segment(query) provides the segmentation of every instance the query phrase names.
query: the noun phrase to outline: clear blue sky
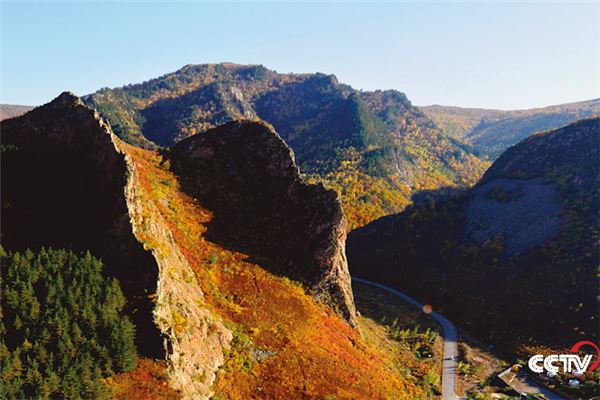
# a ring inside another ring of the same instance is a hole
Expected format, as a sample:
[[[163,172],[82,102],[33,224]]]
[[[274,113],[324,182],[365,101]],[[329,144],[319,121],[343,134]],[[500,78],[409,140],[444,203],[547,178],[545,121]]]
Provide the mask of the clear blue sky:
[[[66,89],[83,96],[100,88],[139,82],[173,71],[186,64],[228,61],[243,63],[259,63],[281,72],[315,72],[334,73],[341,81],[362,89],[397,89],[405,92],[415,105],[438,104],[508,109],[535,107],[600,97],[600,2],[574,3],[409,3],[361,4],[322,3],[286,4],[246,3],[240,4],[108,2],[104,3],[76,2],[57,4],[11,3],[3,1],[1,7],[1,67],[2,87],[0,97],[1,103],[38,105],[47,102]]]

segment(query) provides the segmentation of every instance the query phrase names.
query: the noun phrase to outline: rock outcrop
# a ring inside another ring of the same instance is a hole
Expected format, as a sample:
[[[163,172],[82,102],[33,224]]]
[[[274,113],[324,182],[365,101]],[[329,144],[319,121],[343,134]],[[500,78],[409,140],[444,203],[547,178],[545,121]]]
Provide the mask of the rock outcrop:
[[[45,246],[83,251],[87,250],[104,261],[106,272],[118,279],[128,300],[126,310],[137,327],[137,347],[140,354],[157,357],[164,354],[161,335],[153,322],[152,312],[153,306],[147,295],[156,291],[158,268],[150,253],[146,252],[133,234],[123,193],[127,178],[127,166],[124,156],[115,147],[116,138],[105,121],[93,110],[87,107],[73,94],[65,92],[53,101],[35,109],[20,117],[4,121],[0,125],[2,140],[2,244],[9,249],[39,248]]]
[[[207,237],[216,242],[252,255],[258,263],[273,272],[303,282],[318,300],[330,306],[353,325],[356,314],[345,253],[346,221],[335,192],[324,188],[321,184],[308,184],[301,178],[291,150],[270,126],[262,122],[234,121],[178,143],[171,151],[172,167],[181,178],[185,189],[215,214],[208,228]]]
[[[128,301],[127,311],[136,325],[137,350],[144,356],[165,357],[170,361],[169,376],[171,385],[182,392],[186,399],[208,399],[212,395],[211,386],[215,379],[215,372],[224,361],[224,352],[229,346],[232,336],[219,319],[206,308],[202,292],[191,269],[177,247],[168,228],[151,203],[141,198],[137,170],[126,152],[125,146],[113,133],[108,123],[71,93],[63,93],[57,99],[20,117],[2,122],[2,244],[9,249],[48,246],[87,250],[104,261],[107,273],[118,278]],[[185,319],[185,329],[176,321]]]
[[[145,199],[139,189],[139,176],[134,164],[127,155],[129,178],[125,192],[134,233],[152,252],[159,267],[154,315],[156,324],[169,339],[167,357],[170,362],[170,379],[173,387],[181,391],[185,399],[208,399],[213,394],[211,387],[216,377],[215,372],[224,362],[224,352],[229,349],[232,335],[219,318],[213,315],[204,305],[204,295],[190,266],[181,252],[155,205]]]

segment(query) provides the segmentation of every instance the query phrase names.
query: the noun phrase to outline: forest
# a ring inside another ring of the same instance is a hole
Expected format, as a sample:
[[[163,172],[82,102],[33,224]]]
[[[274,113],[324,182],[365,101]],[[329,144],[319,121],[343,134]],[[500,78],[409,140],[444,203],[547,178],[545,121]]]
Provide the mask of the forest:
[[[1,288],[0,355],[2,363],[0,398],[36,398],[47,399],[59,397],[66,399],[112,398],[111,393],[103,379],[120,372],[133,370],[138,362],[134,341],[135,331],[134,324],[122,313],[126,300],[116,279],[103,276],[103,263],[88,252],[79,254],[66,250],[44,248],[35,253],[29,250],[22,252],[7,252],[0,247]]]

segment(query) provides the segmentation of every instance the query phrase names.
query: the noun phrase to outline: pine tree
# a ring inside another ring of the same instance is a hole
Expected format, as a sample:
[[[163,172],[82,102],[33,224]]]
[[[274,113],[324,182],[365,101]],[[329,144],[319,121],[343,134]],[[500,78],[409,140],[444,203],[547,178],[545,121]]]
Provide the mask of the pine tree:
[[[116,372],[134,369],[138,360],[134,343],[135,327],[123,313],[125,298],[116,280],[102,277],[102,263],[88,252],[82,255],[63,250],[42,249],[36,254],[30,251],[10,253],[0,247],[1,289],[3,295],[1,299],[0,350],[3,383],[0,387],[0,398],[40,398],[45,399],[57,397],[68,399],[106,398],[108,392],[102,379]]]

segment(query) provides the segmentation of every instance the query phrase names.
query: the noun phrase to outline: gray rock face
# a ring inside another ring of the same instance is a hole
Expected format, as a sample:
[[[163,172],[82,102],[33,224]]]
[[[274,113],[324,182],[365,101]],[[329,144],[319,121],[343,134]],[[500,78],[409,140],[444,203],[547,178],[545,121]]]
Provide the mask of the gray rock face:
[[[189,192],[214,214],[207,233],[209,239],[252,255],[258,263],[273,272],[305,283],[316,299],[330,306],[353,325],[355,321],[355,310],[345,252],[346,221],[335,192],[324,188],[321,184],[308,184],[302,180],[290,149],[270,126],[260,122],[234,121],[182,141],[171,150],[172,165]]]
[[[544,183],[542,178],[526,179],[496,179],[489,181],[473,190],[465,209],[465,232],[468,240],[479,244],[498,236],[503,236],[507,254],[512,255],[523,252],[557,237],[563,224],[563,219],[561,215],[563,208],[559,201],[558,191],[553,183]]]

